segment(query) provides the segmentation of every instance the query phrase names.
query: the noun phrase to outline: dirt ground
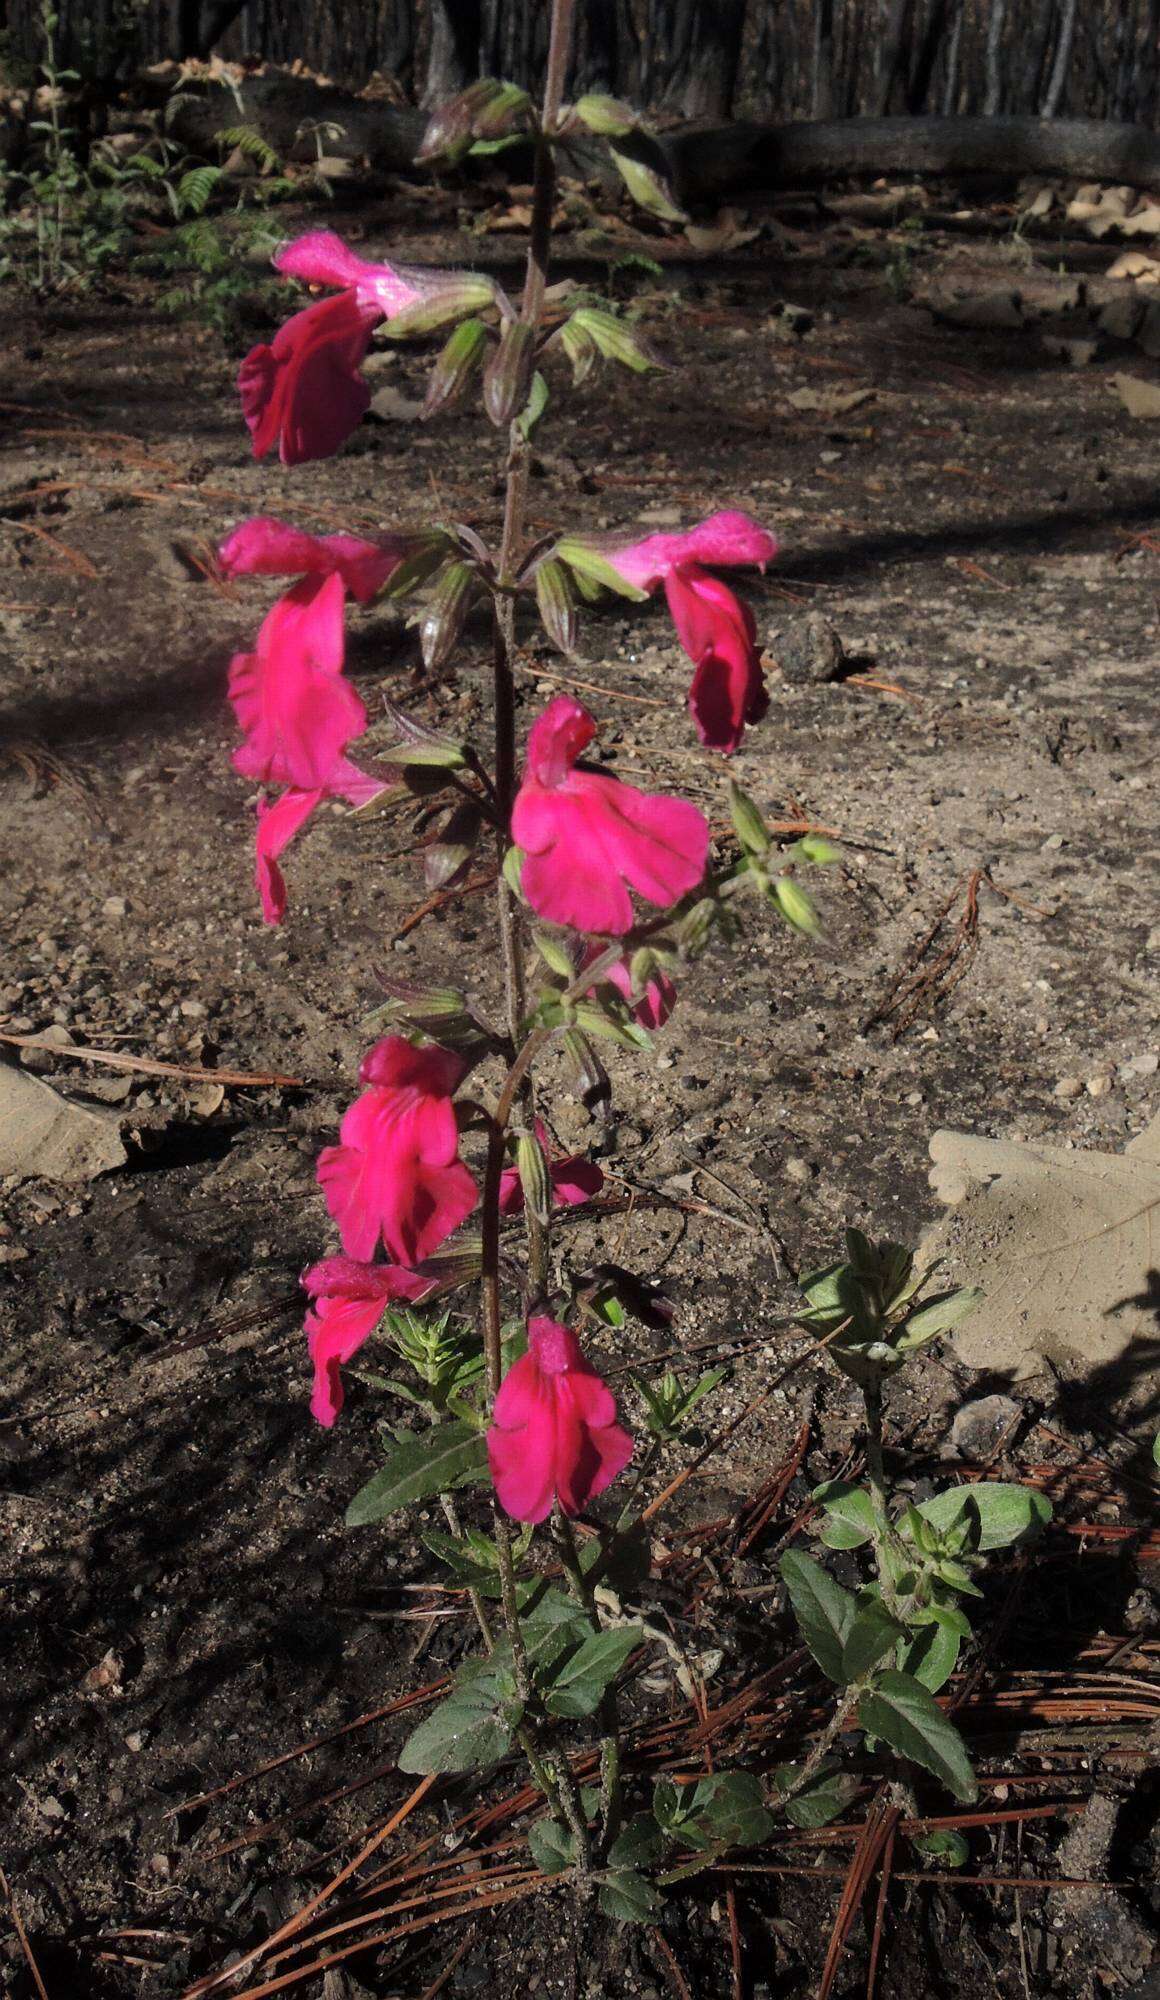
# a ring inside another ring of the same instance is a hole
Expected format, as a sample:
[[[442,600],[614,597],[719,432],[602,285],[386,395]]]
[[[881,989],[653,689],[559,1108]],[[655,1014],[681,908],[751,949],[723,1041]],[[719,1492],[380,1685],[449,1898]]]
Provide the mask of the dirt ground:
[[[493,532],[500,500],[495,433],[475,413],[418,427],[422,356],[371,364],[388,406],[333,462],[294,471],[252,461],[220,341],[164,319],[134,290],[9,311],[0,523],[1,748],[24,752],[0,774],[0,1033],[44,1033],[179,1064],[293,1074],[304,1088],[221,1088],[25,1055],[66,1089],[101,1094],[130,1135],[128,1165],[80,1187],[28,1179],[2,1188],[0,1495],[6,1527],[3,1865],[50,1996],[174,1994],[275,1929],[407,1796],[392,1761],[408,1720],[390,1715],[192,1809],[184,1803],[437,1677],[471,1645],[470,1620],[416,1588],[430,1570],[413,1525],[345,1535],[341,1510],[374,1466],[382,1404],[357,1385],[333,1434],[311,1424],[296,1276],[333,1243],[312,1168],[350,1093],[380,963],[497,988],[485,895],[456,900],[399,939],[425,894],[400,813],[326,814],[286,857],[292,912],[281,932],[261,927],[251,885],[252,794],[233,772],[224,672],[277,586],[214,587],[198,560],[236,518],[263,510],[321,529],[454,518]],[[614,1366],[676,1346],[735,1363],[715,1415],[735,1415],[796,1349],[791,1271],[836,1255],[844,1221],[914,1242],[938,1209],[925,1178],[936,1126],[1117,1152],[1157,1111],[1158,836],[1153,691],[1160,611],[1156,426],[1129,417],[1111,386],[1117,370],[1160,381],[1160,365],[1111,342],[1082,369],[1049,354],[1033,328],[970,330],[936,321],[897,278],[898,243],[852,227],[797,224],[722,257],[674,257],[646,287],[649,329],[676,371],[650,381],[605,375],[591,396],[561,386],[538,441],[533,526],[668,526],[741,505],[777,529],[783,557],[747,589],[770,655],[771,708],[731,767],[772,817],[808,813],[849,843],[818,888],[826,935],[813,947],[755,913],[736,952],[700,962],[652,1059],[612,1061],[619,1113],[604,1164],[718,1214],[658,1208],[569,1221],[557,1249],[573,1270],[601,1258],[659,1275],[678,1308],[674,1331],[608,1337]],[[948,1431],[963,1398],[998,1391],[1014,1399],[996,1465],[1055,1469],[1061,1527],[1040,1570],[988,1587],[999,1632],[978,1670],[993,1700],[963,1720],[984,1771],[1014,1796],[1087,1809],[972,1835],[971,1883],[894,1882],[876,1979],[880,1995],[1154,1993],[1157,1570],[1134,1560],[1156,1497],[1123,1467],[1157,1422],[1154,1373],[970,1374],[946,1354],[919,1366],[890,1403],[890,1438],[916,1479],[973,1457]],[[794,1375],[661,1523],[666,1547],[695,1548],[697,1524],[739,1514],[812,1422],[805,1459],[763,1536],[712,1578],[694,1563],[667,1608],[689,1643],[727,1636],[712,1703],[788,1652],[792,1631],[771,1583],[770,1556],[816,1482],[842,1467],[858,1422],[854,1391],[816,1364]],[[662,1928],[577,1940],[582,1994],[814,1993],[851,1845],[788,1855],[802,1873],[734,1878],[744,1988],[733,1989],[726,1885],[710,1875],[670,1900]],[[661,607],[614,606],[585,620],[583,680],[620,774],[690,795],[723,822],[725,768],[698,750],[683,703],[689,672]],[[467,1937],[445,1990],[568,1991],[558,1897],[368,1953],[326,1994],[423,1994]],[[488,659],[482,628],[433,683],[397,617],[354,613],[351,656],[360,690],[487,741]],[[915,943],[981,867],[977,949],[957,987],[898,1036],[872,1022]],[[401,196],[396,211],[336,218],[368,253],[494,263],[515,278],[523,237],[428,232]],[[920,277],[1008,287],[1027,275],[1001,241],[927,240]],[[849,657],[838,681],[791,678],[809,613],[833,625]],[[865,1992],[874,1893],[852,1930],[834,1994]],[[522,664],[523,723],[567,670],[533,650]],[[406,1831],[440,1837],[473,1789],[452,1785]],[[1098,1885],[1011,1896],[986,1880],[1015,1870]],[[15,1997],[36,1991],[14,1934],[0,1976]],[[562,238],[562,267],[604,285],[609,270]],[[575,1100],[560,1107],[560,1135],[593,1144]],[[681,1708],[673,1687],[638,1699],[653,1720]],[[1020,1690],[1064,1687],[1070,1701],[1019,1709]],[[34,786],[28,744],[58,763]]]

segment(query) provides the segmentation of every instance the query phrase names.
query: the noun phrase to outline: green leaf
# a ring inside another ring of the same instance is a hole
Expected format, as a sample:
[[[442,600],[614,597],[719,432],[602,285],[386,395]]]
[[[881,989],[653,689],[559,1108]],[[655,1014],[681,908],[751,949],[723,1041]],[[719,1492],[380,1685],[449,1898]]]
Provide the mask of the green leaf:
[[[917,1511],[942,1535],[966,1522],[978,1531],[978,1540],[971,1536],[972,1546],[982,1553],[1011,1545],[1037,1532],[1051,1520],[1051,1502],[1036,1489],[1013,1483],[981,1481],[975,1484],[953,1487],[920,1504]]]
[[[671,1831],[679,1822],[683,1811],[682,1801],[686,1788],[678,1787],[671,1778],[663,1777],[655,1782],[651,1809],[659,1825],[667,1831]]]
[[[821,1566],[808,1557],[791,1550],[780,1558],[779,1568],[806,1645],[823,1671],[839,1685],[844,1684],[843,1649],[857,1610],[855,1597],[835,1582]]]
[[[486,1474],[488,1461],[485,1436],[465,1422],[451,1422],[405,1438],[391,1453],[385,1466],[355,1495],[346,1510],[346,1527],[356,1527],[377,1522],[406,1506],[478,1481]]]
[[[575,1836],[549,1816],[534,1823],[528,1833],[528,1844],[534,1860],[543,1873],[550,1876],[561,1874],[575,1863],[576,1855]]]
[[[628,1628],[591,1634],[583,1643],[552,1671],[550,1679],[537,1677],[547,1709],[553,1714],[574,1719],[592,1714],[599,1704],[602,1694],[641,1641],[641,1627],[634,1625]]]
[[[613,1868],[636,1868],[659,1860],[663,1847],[663,1836],[653,1813],[642,1812],[633,1816],[626,1824],[609,1850],[608,1861]]]
[[[703,1844],[726,1847],[757,1845],[768,1837],[773,1825],[773,1817],[765,1804],[762,1783],[754,1773],[734,1771],[714,1775],[701,1780],[686,1797],[684,1818],[679,1837],[685,1841],[693,1829],[687,1823],[692,1821]]]
[[[872,1497],[866,1489],[843,1482],[830,1481],[817,1488],[811,1497],[823,1506],[827,1519],[820,1532],[820,1538],[826,1546],[835,1549],[847,1549],[860,1546],[873,1539],[879,1527]]]
[[[598,1896],[598,1905],[603,1914],[618,1921],[631,1922],[645,1922],[652,1916],[661,1903],[660,1893],[652,1882],[634,1870],[618,1868],[609,1870],[602,1880]]]
[[[925,1302],[908,1315],[899,1332],[897,1342],[899,1351],[910,1352],[952,1329],[977,1308],[984,1296],[982,1288],[965,1286]]]
[[[883,1670],[858,1703],[858,1718],[864,1728],[906,1758],[917,1763],[943,1782],[955,1797],[968,1804],[977,1797],[977,1786],[961,1735],[936,1702],[931,1692],[912,1676],[892,1670]]]
[[[597,544],[582,536],[565,536],[558,540],[554,553],[561,561],[565,562],[578,578],[612,591],[621,596],[636,601],[646,601],[649,593],[625,580]]]
[[[842,1654],[842,1678],[848,1684],[864,1676],[906,1637],[905,1628],[889,1613],[881,1602],[872,1599],[858,1610],[847,1635]]]
[[[458,1687],[426,1717],[406,1740],[399,1754],[398,1766],[405,1773],[417,1775],[490,1769],[509,1749],[523,1710],[518,1703],[501,1701],[493,1685],[485,1681],[479,1687]]]
[[[609,140],[613,161],[636,205],[661,219],[681,223],[689,219],[676,202],[669,177],[667,158],[655,140],[645,132],[638,130]]]
[[[948,1681],[956,1666],[961,1643],[961,1634],[948,1625],[939,1622],[924,1626],[899,1653],[899,1664],[901,1671],[913,1676],[933,1693],[937,1693]]]
[[[859,1791],[861,1782],[855,1774],[842,1772],[833,1761],[824,1761],[805,1788],[785,1804],[783,1810],[792,1824],[802,1829],[813,1829],[830,1823],[842,1813]],[[795,1764],[778,1765],[773,1774],[775,1785],[781,1790],[788,1789],[796,1780],[802,1767]]]
[[[946,1828],[936,1828],[925,1834],[909,1836],[910,1843],[917,1852],[930,1858],[945,1860],[950,1867],[959,1867],[965,1864],[970,1856],[969,1844],[961,1832]]]
[[[549,400],[549,390],[544,375],[536,370],[532,378],[528,400],[522,412],[515,420],[516,427],[526,442],[530,442],[533,431],[546,411]]]

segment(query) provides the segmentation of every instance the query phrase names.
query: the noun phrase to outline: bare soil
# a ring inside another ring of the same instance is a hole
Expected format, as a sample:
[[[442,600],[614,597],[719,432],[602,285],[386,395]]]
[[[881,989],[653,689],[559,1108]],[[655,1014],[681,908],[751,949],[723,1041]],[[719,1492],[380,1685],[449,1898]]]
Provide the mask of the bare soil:
[[[23,756],[0,773],[0,1033],[44,1033],[178,1064],[293,1074],[303,1087],[225,1089],[32,1056],[63,1090],[110,1094],[129,1135],[129,1165],[86,1186],[4,1186],[0,1282],[5,1360],[0,1452],[7,1604],[3,1865],[50,1996],[172,1994],[275,1929],[408,1794],[392,1760],[409,1721],[391,1715],[191,1810],[182,1803],[435,1679],[472,1644],[470,1619],[432,1595],[417,1523],[346,1535],[341,1510],[374,1466],[383,1404],[357,1384],[332,1435],[311,1424],[297,1274],[332,1244],[312,1165],[350,1095],[379,964],[498,986],[486,892],[460,897],[399,936],[425,895],[402,813],[326,814],[286,858],[292,911],[283,931],[262,929],[250,881],[252,801],[233,771],[224,671],[276,588],[214,586],[198,564],[233,520],[262,510],[323,530],[449,518],[497,528],[497,438],[483,418],[369,420],[336,461],[296,471],[252,462],[221,343],[125,291],[9,312],[0,534],[1,747]],[[619,1118],[603,1139],[573,1097],[559,1106],[560,1135],[604,1150],[607,1168],[678,1203],[569,1220],[557,1252],[572,1271],[602,1259],[660,1276],[678,1311],[674,1329],[608,1337],[613,1368],[677,1347],[735,1363],[714,1417],[734,1416],[795,1352],[792,1272],[836,1255],[844,1221],[914,1242],[932,1216],[926,1141],[937,1126],[1119,1151],[1157,1110],[1158,816],[1154,759],[1160,548],[1155,426],[1129,418],[1110,384],[1118,369],[1157,381],[1157,363],[1112,342],[1084,369],[1051,357],[1033,329],[962,330],[908,301],[900,238],[823,224],[775,230],[730,257],[668,258],[646,313],[675,372],[652,380],[605,375],[593,396],[560,385],[538,444],[533,526],[672,525],[740,505],[777,528],[783,557],[747,588],[770,652],[771,709],[731,767],[771,816],[824,822],[847,844],[818,887],[826,935],[812,948],[755,909],[740,947],[693,970],[654,1059],[612,1061]],[[1081,1363],[1025,1381],[967,1372],[948,1353],[918,1366],[889,1404],[895,1462],[919,1480],[973,1460],[948,1435],[963,1398],[999,1391],[1015,1398],[994,1465],[1051,1478],[1060,1520],[1041,1563],[992,1580],[964,1729],[1008,1800],[1098,1808],[1106,1836],[1059,1857],[1075,1813],[972,1834],[971,1883],[893,1882],[876,1976],[881,1995],[1144,1992],[1155,1916],[1156,1569],[1135,1561],[1155,1512],[1145,1463],[1158,1408],[1154,1356],[1088,1381]],[[707,1697],[717,1707],[793,1642],[769,1560],[818,1481],[848,1464],[859,1417],[853,1389],[814,1363],[794,1374],[661,1521],[656,1591],[683,1645],[726,1650]],[[774,1855],[809,1874],[734,1877],[742,1985],[733,1990],[726,1881],[710,1874],[671,1897],[661,1930],[571,1933],[581,1993],[814,1993],[852,1844]],[[689,672],[661,607],[614,607],[585,619],[586,694],[620,774],[694,797],[723,825],[726,769],[698,749],[683,703]],[[352,615],[352,668],[374,716],[380,695],[487,743],[489,657],[482,627],[434,682],[397,617]],[[569,1991],[567,1906],[556,1896],[479,1917],[445,1990]],[[952,928],[980,868],[977,949],[952,992],[927,995],[904,1034],[870,1023],[944,905]],[[735,1517],[793,1449],[804,1415],[812,1424],[799,1475],[747,1554],[663,1572],[706,1523]],[[341,1992],[422,1994],[466,1935],[462,1922],[364,1955]],[[523,237],[430,229],[400,195],[388,241],[404,259],[492,260],[515,280]],[[1009,249],[929,237],[920,273],[987,289],[1019,282]],[[822,684],[783,675],[812,612],[832,622],[848,655],[842,678]],[[852,1931],[834,1993],[865,1992],[877,1883]],[[522,664],[523,723],[569,670],[531,640]],[[448,1783],[413,1816],[406,1837],[440,1836],[477,1790]],[[422,395],[423,356],[373,363],[404,409]],[[1013,1897],[984,1878],[1015,1872],[1098,1884]],[[836,415],[787,402],[800,389],[871,393]],[[638,1721],[683,1712],[674,1685],[636,1696]],[[16,1935],[3,1947],[8,1992],[36,1991]],[[382,253],[382,215],[361,210],[335,224]],[[564,234],[561,266],[603,284],[608,270]],[[787,340],[784,301],[813,317]]]

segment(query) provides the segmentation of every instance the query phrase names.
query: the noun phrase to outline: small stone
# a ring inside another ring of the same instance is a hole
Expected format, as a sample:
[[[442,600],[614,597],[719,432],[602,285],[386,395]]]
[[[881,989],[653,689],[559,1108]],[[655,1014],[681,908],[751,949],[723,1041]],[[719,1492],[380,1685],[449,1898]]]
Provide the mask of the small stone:
[[[999,1393],[968,1402],[957,1412],[951,1428],[950,1442],[958,1456],[974,1463],[986,1461],[995,1451],[1004,1435],[1021,1415],[1021,1406],[1010,1398]]]
[[[784,680],[793,685],[822,684],[839,679],[845,664],[845,651],[839,635],[831,623],[819,613],[811,612],[780,632],[771,636],[768,649],[781,671]]]
[[[1083,1084],[1080,1079],[1073,1077],[1062,1077],[1054,1087],[1054,1094],[1056,1098],[1067,1100],[1076,1098],[1082,1094]]]
[[[1094,1098],[1098,1098],[1109,1093],[1112,1087],[1112,1077],[1106,1073],[1099,1073],[1087,1079],[1086,1086],[1087,1093]]]
[[[1160,926],[1156,926],[1150,933],[1146,941],[1145,949],[1150,952],[1156,952],[1160,951]]]
[[[1160,1067],[1160,1058],[1155,1051],[1148,1051],[1140,1054],[1121,1065],[1121,1072],[1142,1077],[1154,1075]]]
[[[184,1018],[196,1020],[203,1019],[207,1016],[207,1007],[202,1001],[194,999],[188,999],[180,1002],[180,1013]]]
[[[790,1156],[784,1163],[783,1171],[785,1178],[798,1185],[808,1185],[813,1179],[815,1170],[807,1160],[798,1156]]]
[[[135,1730],[128,1733],[124,1739],[126,1748],[133,1753],[139,1753],[143,1748],[147,1740],[147,1733],[142,1730]]]
[[[1042,842],[1040,851],[1046,853],[1059,851],[1065,844],[1065,837],[1059,833],[1053,833]]]
[[[102,908],[102,915],[109,920],[121,920],[128,914],[128,901],[122,896],[110,896],[103,901]]]
[[[924,1096],[921,1090],[916,1090],[907,1094],[905,1101],[908,1106],[916,1107],[921,1105],[924,1101]]]

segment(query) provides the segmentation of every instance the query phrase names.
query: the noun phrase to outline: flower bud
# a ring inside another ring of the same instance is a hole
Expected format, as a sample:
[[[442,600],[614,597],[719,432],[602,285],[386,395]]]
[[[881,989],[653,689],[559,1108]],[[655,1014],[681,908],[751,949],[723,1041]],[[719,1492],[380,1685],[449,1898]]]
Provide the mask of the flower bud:
[[[588,93],[577,100],[572,107],[573,114],[594,135],[604,137],[617,137],[633,132],[639,124],[638,115],[630,105],[612,96],[601,93]]]
[[[815,906],[806,891],[791,877],[782,875],[774,879],[771,886],[774,899],[781,914],[794,929],[806,935],[816,935],[821,928]]]
[[[656,141],[644,132],[638,130],[611,141],[609,149],[614,163],[632,199],[647,212],[667,221],[682,223],[689,219],[678,205],[673,194],[666,157]]]
[[[585,306],[577,309],[571,317],[573,324],[589,337],[601,355],[641,373],[666,366],[652,348],[630,324],[614,314],[599,308]]]
[[[524,901],[521,885],[521,877],[525,854],[523,849],[513,844],[506,850],[502,865],[503,878],[509,889],[519,900]]]
[[[527,1209],[542,1224],[547,1225],[550,1214],[552,1189],[547,1159],[537,1137],[533,1133],[524,1131],[519,1134],[517,1142],[517,1169]]]
[[[710,898],[703,898],[683,916],[677,929],[677,938],[679,949],[685,958],[694,958],[699,956],[707,946],[718,917],[717,904]]]
[[[597,358],[597,348],[591,335],[582,325],[578,325],[574,314],[558,330],[552,339],[559,342],[572,367],[574,385],[580,385],[590,373]]]
[[[448,409],[460,400],[481,365],[488,346],[487,330],[482,321],[473,317],[462,321],[454,330],[437,358],[428,381],[421,417],[424,421],[436,412]]]
[[[541,620],[549,640],[563,654],[572,655],[576,649],[578,634],[578,620],[576,600],[569,573],[564,564],[554,557],[540,563],[535,573],[535,591]]]
[[[555,556],[572,570],[582,589],[585,584],[597,585],[633,601],[647,601],[648,593],[627,581],[602,552],[597,542],[590,538],[579,536],[566,536],[556,543]]]
[[[423,987],[389,979],[379,974],[380,983],[388,996],[387,1001],[367,1016],[367,1023],[388,1032],[419,1033],[446,1042],[466,1032],[478,1033],[477,1026],[468,1011],[465,995],[451,987]]]
[[[560,941],[543,932],[538,931],[533,934],[536,948],[551,971],[571,985],[576,976],[576,970],[568,951]]]
[[[805,860],[816,865],[828,865],[838,862],[841,858],[840,850],[823,837],[815,834],[807,834],[795,845]]]
[[[448,564],[435,584],[420,626],[420,644],[425,665],[432,674],[442,668],[451,657],[460,638],[473,600],[479,589],[478,573],[473,564],[459,561]]]
[[[381,594],[385,599],[400,599],[422,586],[444,562],[454,544],[444,530],[434,529],[407,537],[408,547],[403,560],[391,574]]]
[[[482,824],[482,816],[479,808],[464,800],[451,813],[438,839],[424,850],[424,880],[429,891],[436,892],[450,884],[464,871],[472,857]]]
[[[428,123],[416,157],[416,164],[427,164],[439,161],[452,165],[471,150],[474,140],[493,141],[517,136],[528,129],[530,122],[530,98],[519,86],[494,78],[482,78],[437,108]]]
[[[498,345],[488,361],[483,378],[483,399],[487,414],[494,425],[504,427],[522,412],[528,401],[534,369],[535,351],[535,329],[522,321],[511,320],[504,326]]]
[[[729,799],[731,817],[738,840],[746,854],[760,857],[767,853],[771,843],[763,818],[751,797],[735,783],[731,781]]]
[[[426,296],[405,308],[383,325],[384,338],[396,340],[429,333],[497,304],[497,282],[481,273],[450,273],[431,282]]]

